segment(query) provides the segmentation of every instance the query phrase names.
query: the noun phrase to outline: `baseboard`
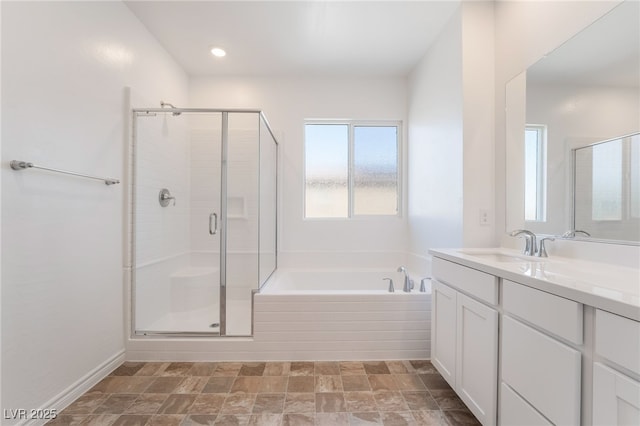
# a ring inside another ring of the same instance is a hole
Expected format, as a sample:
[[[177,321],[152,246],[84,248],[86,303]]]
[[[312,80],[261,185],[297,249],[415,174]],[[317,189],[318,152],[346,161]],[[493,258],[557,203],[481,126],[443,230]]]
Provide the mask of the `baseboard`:
[[[41,406],[42,410],[47,411],[55,409],[58,414],[64,409],[94,386],[121,364],[125,361],[125,351],[121,350],[96,368],[92,370],[80,379]],[[34,419],[18,423],[18,425],[33,426],[43,425],[50,420]]]

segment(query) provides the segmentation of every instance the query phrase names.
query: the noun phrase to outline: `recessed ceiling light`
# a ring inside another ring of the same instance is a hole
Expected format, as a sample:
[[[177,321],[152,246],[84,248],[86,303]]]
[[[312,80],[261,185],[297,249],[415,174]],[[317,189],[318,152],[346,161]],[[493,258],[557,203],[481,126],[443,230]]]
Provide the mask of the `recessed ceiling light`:
[[[211,52],[214,56],[219,57],[223,57],[227,54],[226,53],[223,49],[218,47],[215,47],[211,49]]]

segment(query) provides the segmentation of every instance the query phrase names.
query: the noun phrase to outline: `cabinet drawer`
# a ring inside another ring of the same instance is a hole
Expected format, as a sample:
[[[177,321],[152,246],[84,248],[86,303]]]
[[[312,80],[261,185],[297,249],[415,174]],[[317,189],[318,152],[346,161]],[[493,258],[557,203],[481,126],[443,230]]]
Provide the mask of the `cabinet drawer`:
[[[522,426],[553,426],[547,420],[522,398],[518,395],[508,386],[501,382],[500,418],[502,426],[511,426],[515,425]]]
[[[523,285],[507,280],[503,280],[503,304],[504,310],[558,336],[576,344],[583,344],[583,304],[557,296]]]
[[[604,311],[596,309],[595,330],[595,350],[597,354],[637,374],[640,374],[640,322]]]
[[[593,396],[593,424],[597,426],[624,425],[640,425],[640,383],[599,363],[594,363]]]
[[[502,356],[502,380],[526,400],[537,410],[554,424],[563,425],[578,425],[580,421],[581,377],[581,356],[580,352],[516,320],[505,315],[503,319]]]
[[[432,265],[432,275],[440,281],[459,289],[464,292],[488,303],[494,305],[498,305],[498,278],[492,275],[467,267],[438,258],[433,258]]]

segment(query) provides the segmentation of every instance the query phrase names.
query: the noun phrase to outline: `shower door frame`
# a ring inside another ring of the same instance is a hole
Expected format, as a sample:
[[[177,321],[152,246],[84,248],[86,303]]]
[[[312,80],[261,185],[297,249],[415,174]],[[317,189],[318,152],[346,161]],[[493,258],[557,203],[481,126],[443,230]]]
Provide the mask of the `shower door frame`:
[[[131,177],[130,198],[131,213],[129,217],[130,240],[129,244],[131,265],[130,278],[130,337],[139,339],[163,337],[253,337],[253,295],[260,290],[264,283],[258,282],[258,287],[252,291],[251,314],[251,334],[242,336],[226,335],[226,264],[227,186],[227,160],[226,156],[228,152],[228,113],[252,113],[258,115],[258,130],[262,119],[276,146],[276,152],[279,145],[266,117],[262,110],[252,109],[189,108],[163,107],[161,108],[132,108],[132,126],[130,164],[128,168]],[[220,208],[221,212],[220,241],[220,274],[219,327],[218,331],[207,332],[175,331],[168,332],[156,331],[136,331],[136,296],[135,292],[136,278],[136,223],[135,219],[136,177],[137,173],[135,160],[136,156],[137,120],[138,116],[154,116],[159,113],[172,113],[178,115],[182,113],[221,113],[221,169]],[[278,226],[278,210],[276,206],[275,219],[275,265],[270,277],[277,268],[278,240],[277,236]],[[275,195],[277,207],[278,177],[278,155],[276,154],[276,191]],[[260,150],[261,139],[258,135],[258,149]],[[260,246],[258,242],[258,256]],[[258,240],[261,235],[258,231]]]

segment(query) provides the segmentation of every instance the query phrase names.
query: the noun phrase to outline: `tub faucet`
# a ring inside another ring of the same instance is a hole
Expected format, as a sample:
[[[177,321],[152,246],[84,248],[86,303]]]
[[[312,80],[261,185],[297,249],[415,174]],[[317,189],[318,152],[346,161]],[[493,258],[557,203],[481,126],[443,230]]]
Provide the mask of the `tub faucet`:
[[[534,256],[537,251],[536,236],[533,232],[523,229],[521,229],[512,231],[509,235],[513,237],[523,235],[525,239],[525,246],[523,250],[523,254],[529,256]]]
[[[414,285],[413,280],[411,280],[404,266],[400,266],[397,270],[397,272],[400,272],[404,273],[404,282],[403,291],[406,292],[411,292],[411,289],[412,291]]]

